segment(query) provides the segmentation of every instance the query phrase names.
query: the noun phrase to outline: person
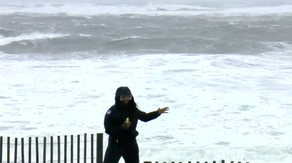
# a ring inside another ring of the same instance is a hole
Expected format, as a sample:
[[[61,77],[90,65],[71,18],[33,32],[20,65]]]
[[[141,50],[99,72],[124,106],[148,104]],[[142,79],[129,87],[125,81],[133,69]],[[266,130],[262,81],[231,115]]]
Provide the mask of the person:
[[[164,113],[167,113],[169,107],[159,108],[157,110],[149,113],[139,110],[130,89],[127,87],[120,87],[116,89],[115,98],[115,104],[108,109],[106,113],[104,118],[104,122],[105,132],[109,135],[108,142],[108,146],[106,150],[104,159],[104,163],[118,163],[122,156],[125,162],[126,163],[139,163],[139,150],[138,145],[136,139],[139,133],[136,129],[138,120],[145,122],[155,119]]]

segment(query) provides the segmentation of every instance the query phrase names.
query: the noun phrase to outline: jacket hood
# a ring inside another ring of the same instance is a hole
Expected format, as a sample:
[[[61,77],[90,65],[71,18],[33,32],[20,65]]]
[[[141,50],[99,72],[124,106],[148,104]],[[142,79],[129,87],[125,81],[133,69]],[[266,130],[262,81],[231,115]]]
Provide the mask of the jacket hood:
[[[117,88],[115,95],[115,101],[116,103],[120,101],[120,96],[123,95],[129,95],[133,97],[133,96],[130,89],[128,87],[124,86],[122,87]]]

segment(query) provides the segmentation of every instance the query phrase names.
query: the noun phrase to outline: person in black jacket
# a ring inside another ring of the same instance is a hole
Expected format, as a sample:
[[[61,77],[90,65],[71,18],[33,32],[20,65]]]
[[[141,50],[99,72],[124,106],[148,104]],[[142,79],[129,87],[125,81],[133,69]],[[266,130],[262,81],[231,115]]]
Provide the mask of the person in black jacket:
[[[129,88],[127,87],[120,87],[116,89],[115,100],[115,104],[108,109],[105,115],[104,122],[105,131],[109,136],[108,142],[108,146],[105,154],[104,163],[118,163],[122,156],[125,162],[126,163],[139,163],[139,150],[136,138],[139,134],[136,128],[138,120],[145,122],[152,120],[158,117],[163,113],[167,113],[169,107],[159,108],[155,111],[148,113],[141,111],[138,109],[133,96]]]

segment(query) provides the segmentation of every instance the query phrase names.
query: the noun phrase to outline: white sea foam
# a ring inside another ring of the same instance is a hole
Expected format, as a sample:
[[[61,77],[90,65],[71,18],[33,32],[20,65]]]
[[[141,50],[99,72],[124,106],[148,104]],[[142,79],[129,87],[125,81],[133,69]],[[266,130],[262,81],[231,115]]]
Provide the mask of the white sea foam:
[[[148,112],[155,110],[161,106],[170,106],[170,112],[149,123],[139,122],[138,129],[140,133],[138,138],[140,149],[141,160],[162,161],[233,160],[245,160],[251,163],[290,163],[292,159],[291,154],[292,137],[291,120],[292,116],[291,99],[291,54],[283,54],[250,55],[178,55],[174,54],[162,55],[141,55],[131,56],[123,55],[101,56],[94,59],[82,60],[77,59],[52,61],[12,60],[0,60],[0,93],[1,97],[0,110],[1,135],[6,136],[30,136],[92,133],[103,132],[103,118],[106,111],[113,103],[115,89],[121,85],[129,85],[141,109]],[[104,149],[106,148],[107,136],[104,136]]]

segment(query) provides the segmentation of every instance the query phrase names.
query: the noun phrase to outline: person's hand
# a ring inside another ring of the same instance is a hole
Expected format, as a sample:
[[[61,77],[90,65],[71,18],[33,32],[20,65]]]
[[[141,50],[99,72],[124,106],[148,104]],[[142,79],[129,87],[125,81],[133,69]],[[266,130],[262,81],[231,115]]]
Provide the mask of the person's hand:
[[[157,112],[160,114],[165,113],[169,113],[167,112],[169,109],[169,107],[165,107],[163,108],[158,108]]]
[[[130,121],[126,122],[128,121],[125,121],[122,126],[123,129],[126,130],[130,127],[131,123]]]

